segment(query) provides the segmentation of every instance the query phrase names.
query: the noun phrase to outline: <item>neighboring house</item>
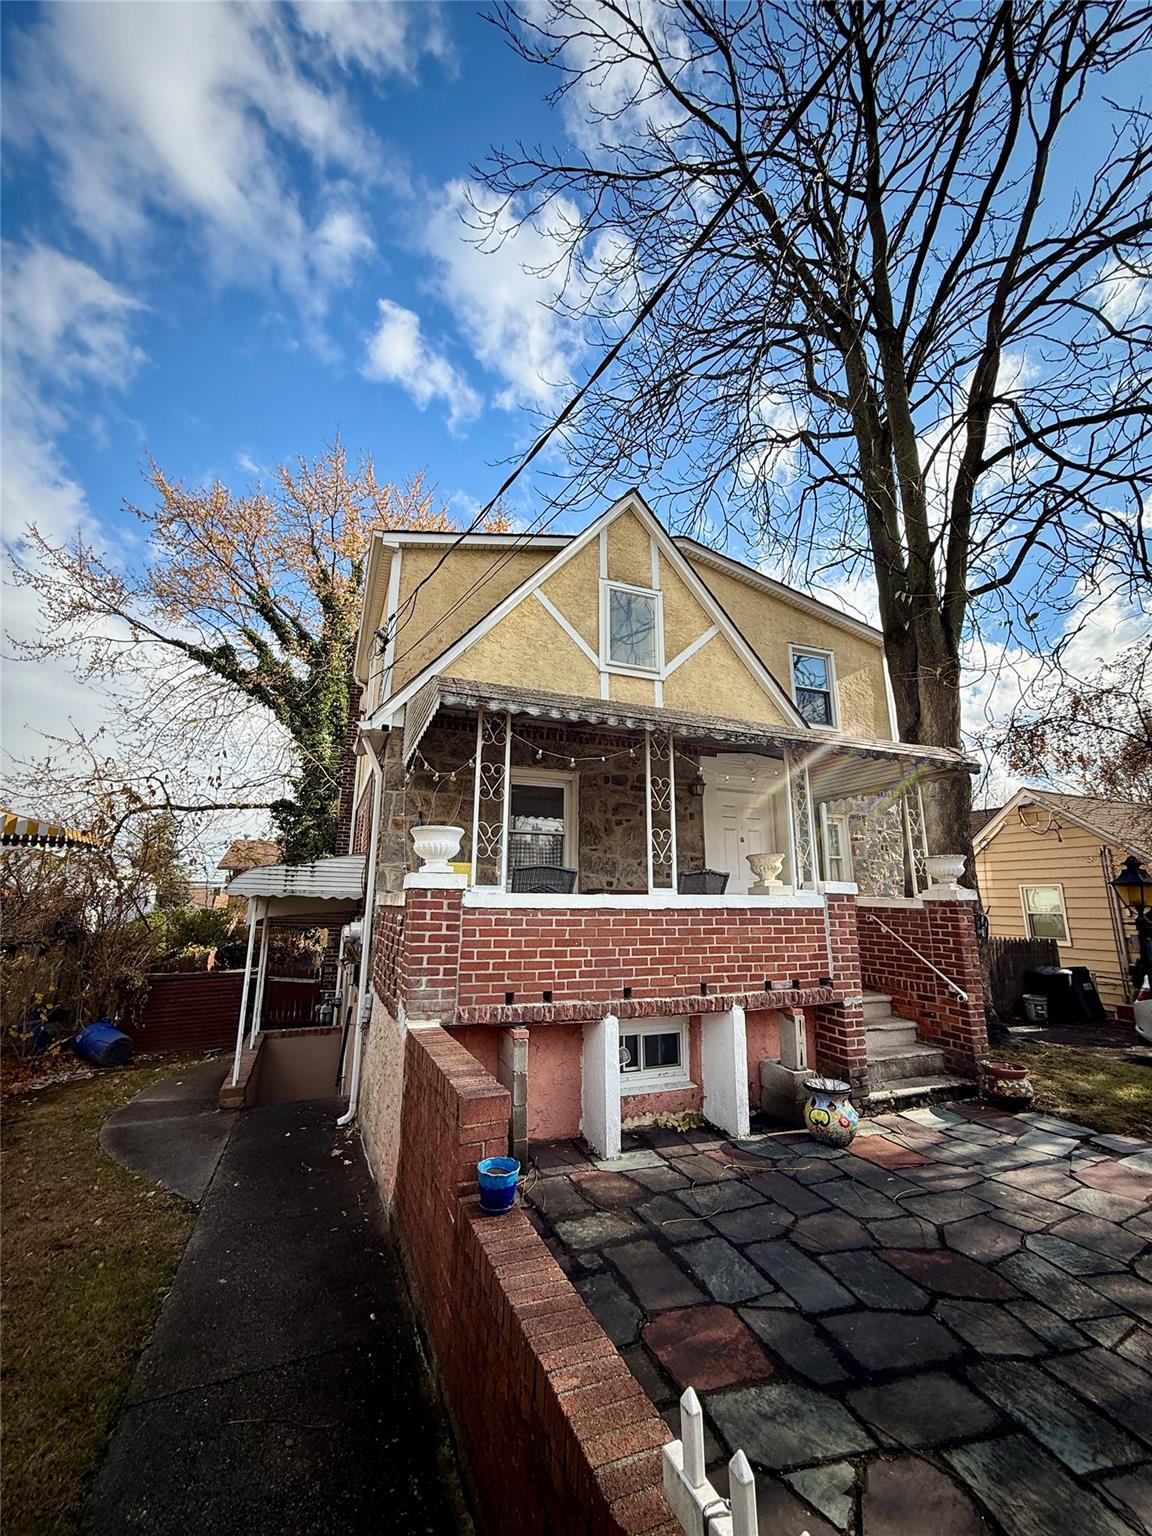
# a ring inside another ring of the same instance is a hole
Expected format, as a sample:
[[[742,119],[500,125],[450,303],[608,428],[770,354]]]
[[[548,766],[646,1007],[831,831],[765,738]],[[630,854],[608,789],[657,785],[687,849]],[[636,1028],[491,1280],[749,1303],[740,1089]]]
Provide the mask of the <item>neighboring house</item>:
[[[252,869],[277,865],[280,858],[280,849],[278,844],[272,840],[239,838],[232,841],[216,868],[225,875],[223,890],[225,894],[236,877]]]
[[[385,1188],[395,1157],[406,1029],[438,1022],[514,1092],[521,1138],[585,1137],[608,1156],[618,1147],[621,1121],[693,1109],[738,1134],[761,1097],[761,1062],[783,1063],[793,1089],[808,1062],[850,1080],[859,1095],[925,1092],[970,1071],[986,1045],[972,909],[955,885],[931,887],[925,837],[921,785],[975,767],[959,753],[896,741],[878,631],[688,539],[668,536],[637,493],[628,493],[579,535],[377,534],[370,552],[356,662],[363,711],[350,854],[364,854],[376,888],[361,1018],[372,1016],[363,1058],[362,1128]],[[419,869],[410,830],[421,823],[463,829],[451,870]],[[775,855],[778,882],[764,886],[748,863],[753,854]],[[322,868],[295,872],[293,891],[322,891]],[[550,866],[551,895],[531,889],[530,865]],[[701,870],[720,872],[723,894],[701,894]],[[356,1032],[352,1095],[355,1106],[362,1036]]]
[[[1133,803],[1022,788],[1007,804],[995,812],[974,835],[977,877],[992,936],[1051,938],[1057,942],[1062,966],[1086,966],[1092,971],[1104,1005],[1112,1011],[1133,997],[1128,967],[1136,957],[1131,928],[1109,883],[1128,854],[1135,853],[1146,863],[1152,856],[1152,809]]]

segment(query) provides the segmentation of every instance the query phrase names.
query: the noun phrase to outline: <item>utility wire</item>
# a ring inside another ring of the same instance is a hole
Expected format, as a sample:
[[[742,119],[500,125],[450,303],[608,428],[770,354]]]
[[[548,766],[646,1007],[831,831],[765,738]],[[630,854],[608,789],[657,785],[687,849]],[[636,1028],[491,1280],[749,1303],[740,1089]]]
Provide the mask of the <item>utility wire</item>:
[[[615,341],[551,423],[544,430],[465,529],[450,544],[429,572],[421,578],[384,629],[376,632],[382,650],[392,641],[401,625],[414,610],[420,591],[431,581],[464,540],[472,534],[571,416],[595,383],[605,374],[631,339],[686,270],[688,266],[740,199],[754,176],[750,165],[673,269],[650,293],[623,334]],[[393,668],[426,640],[459,606],[503,569],[527,539],[543,533],[562,510],[557,506],[539,529],[522,531],[505,552],[460,595],[421,636],[391,660]],[[802,117],[848,51],[846,42],[800,99],[758,159],[761,166]]]

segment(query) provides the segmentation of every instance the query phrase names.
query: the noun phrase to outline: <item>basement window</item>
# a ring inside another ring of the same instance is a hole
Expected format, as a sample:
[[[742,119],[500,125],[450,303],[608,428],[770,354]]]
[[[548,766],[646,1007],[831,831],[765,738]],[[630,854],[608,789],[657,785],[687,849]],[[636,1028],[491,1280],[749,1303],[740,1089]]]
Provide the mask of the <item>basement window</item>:
[[[687,1066],[688,1042],[687,1021],[656,1019],[622,1027],[620,1037],[621,1095],[629,1095],[691,1086]]]

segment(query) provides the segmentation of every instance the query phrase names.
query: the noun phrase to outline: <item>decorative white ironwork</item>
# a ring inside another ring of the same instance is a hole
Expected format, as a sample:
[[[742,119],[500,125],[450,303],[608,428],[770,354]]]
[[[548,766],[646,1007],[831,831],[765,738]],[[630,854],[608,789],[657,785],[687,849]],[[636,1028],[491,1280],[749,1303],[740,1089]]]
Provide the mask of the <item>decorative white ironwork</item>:
[[[510,718],[507,712],[490,713],[482,709],[478,712],[472,838],[472,881],[473,885],[500,886],[505,882],[504,864],[507,841],[508,761],[511,741]]]
[[[675,888],[677,879],[677,854],[675,816],[675,781],[674,746],[671,732],[647,730],[645,735],[646,811],[648,842],[648,873],[650,890]]]
[[[816,859],[816,843],[813,826],[812,803],[806,763],[789,758],[788,766],[796,870],[795,877],[798,888],[815,883],[817,878]]]
[[[919,786],[905,794],[904,803],[909,849],[910,872],[912,888],[911,895],[917,895],[924,891],[930,883],[927,868],[928,852],[924,808]]]

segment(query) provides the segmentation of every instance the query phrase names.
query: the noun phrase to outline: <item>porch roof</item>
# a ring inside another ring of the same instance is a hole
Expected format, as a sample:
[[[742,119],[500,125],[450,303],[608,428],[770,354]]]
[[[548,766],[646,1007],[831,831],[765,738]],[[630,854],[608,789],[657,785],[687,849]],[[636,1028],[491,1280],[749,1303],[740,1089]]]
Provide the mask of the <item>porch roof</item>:
[[[800,752],[809,761],[814,787],[823,796],[871,792],[890,785],[894,778],[924,781],[954,771],[978,772],[979,764],[957,750],[891,741],[879,742],[856,739],[828,729],[765,725],[650,706],[587,698],[442,676],[431,680],[408,704],[404,730],[404,754],[407,761],[440,709],[504,711],[545,721],[599,724],[611,729],[640,730],[657,725],[687,739],[722,742],[754,749],[766,747]]]
[[[297,866],[279,864],[253,868],[233,880],[228,888],[229,896],[252,898],[265,903],[268,920],[279,926],[312,927],[337,926],[361,914],[365,896],[366,858],[363,854],[317,860]]]

